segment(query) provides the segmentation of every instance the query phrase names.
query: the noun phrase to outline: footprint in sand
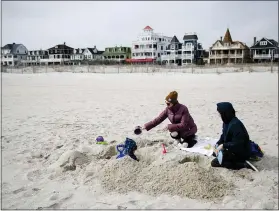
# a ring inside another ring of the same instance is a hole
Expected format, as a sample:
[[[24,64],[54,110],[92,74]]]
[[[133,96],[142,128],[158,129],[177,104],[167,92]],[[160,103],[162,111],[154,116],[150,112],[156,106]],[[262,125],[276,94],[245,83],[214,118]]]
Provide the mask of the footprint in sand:
[[[50,209],[48,208],[55,209],[59,209],[63,203],[70,199],[71,197],[72,199],[73,194],[68,195],[70,196],[65,197],[54,203],[48,206],[42,208],[48,209],[46,208]],[[50,196],[50,200],[55,200],[57,199],[58,198],[58,195],[56,194],[52,196],[51,198]],[[55,199],[55,196],[56,195],[57,197],[56,199]]]
[[[26,175],[28,180],[30,181],[34,181],[40,179],[42,174],[42,171],[38,169],[39,170],[34,170],[27,173],[27,175]]]
[[[17,194],[23,191],[26,191],[26,188],[24,187],[22,187],[13,191],[12,192],[13,194]]]

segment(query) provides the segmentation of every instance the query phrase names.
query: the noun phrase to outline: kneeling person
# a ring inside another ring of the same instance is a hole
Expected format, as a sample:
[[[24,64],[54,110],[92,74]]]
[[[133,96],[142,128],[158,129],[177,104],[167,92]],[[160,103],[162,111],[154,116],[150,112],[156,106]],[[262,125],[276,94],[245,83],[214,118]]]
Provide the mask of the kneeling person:
[[[211,167],[223,167],[236,170],[243,168],[250,168],[248,164],[245,161],[249,159],[251,154],[250,144],[250,140],[249,135],[245,127],[241,121],[236,117],[234,108],[231,103],[227,102],[222,102],[217,104],[217,110],[219,113],[223,122],[223,129],[222,134],[219,140],[216,144],[216,150],[213,154],[214,156],[218,155],[220,149],[223,153],[223,159],[221,164],[219,163],[217,158],[213,159],[211,163]]]

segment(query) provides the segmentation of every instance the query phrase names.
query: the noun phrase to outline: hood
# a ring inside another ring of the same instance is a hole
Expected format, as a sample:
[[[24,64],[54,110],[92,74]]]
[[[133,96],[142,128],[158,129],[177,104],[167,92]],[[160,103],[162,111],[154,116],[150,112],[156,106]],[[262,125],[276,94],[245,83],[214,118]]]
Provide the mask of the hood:
[[[235,116],[235,111],[231,103],[229,102],[219,102],[221,103],[217,103],[217,110],[220,114],[223,122],[226,124],[228,124]]]

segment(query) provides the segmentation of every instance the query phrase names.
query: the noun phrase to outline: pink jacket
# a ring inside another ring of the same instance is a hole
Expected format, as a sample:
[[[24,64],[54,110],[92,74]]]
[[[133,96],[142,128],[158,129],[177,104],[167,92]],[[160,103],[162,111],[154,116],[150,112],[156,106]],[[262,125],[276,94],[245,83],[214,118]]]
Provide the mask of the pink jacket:
[[[180,132],[181,137],[184,138],[191,135],[195,135],[197,131],[197,127],[195,123],[186,106],[179,103],[170,108],[169,110],[168,106],[158,117],[151,121],[145,124],[145,127],[147,131],[148,131],[155,127],[161,123],[167,118],[169,119],[172,124],[168,124],[168,129],[171,133],[175,131]]]

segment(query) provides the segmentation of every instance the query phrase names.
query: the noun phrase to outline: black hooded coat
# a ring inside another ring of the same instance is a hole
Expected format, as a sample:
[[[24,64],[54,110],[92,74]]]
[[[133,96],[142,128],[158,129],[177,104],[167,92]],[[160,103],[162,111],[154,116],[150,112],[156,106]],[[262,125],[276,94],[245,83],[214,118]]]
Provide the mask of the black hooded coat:
[[[235,111],[231,103],[227,102],[222,102],[217,104],[217,110],[220,114],[223,122],[223,129],[222,134],[218,142],[217,141],[217,145],[223,144],[223,149],[233,154],[239,158],[237,159],[244,160],[245,160],[249,158],[251,153],[250,144],[250,140],[249,135],[245,127],[241,121],[235,116]]]

